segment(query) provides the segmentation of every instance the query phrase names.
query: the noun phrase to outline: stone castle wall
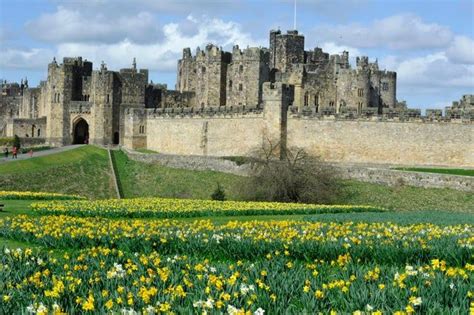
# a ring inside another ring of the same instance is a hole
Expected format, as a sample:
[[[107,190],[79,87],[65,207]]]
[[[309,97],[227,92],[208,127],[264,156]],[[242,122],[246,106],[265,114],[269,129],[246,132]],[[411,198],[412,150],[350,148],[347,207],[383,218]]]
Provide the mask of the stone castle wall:
[[[147,148],[167,154],[219,156],[246,155],[261,146],[265,140],[280,141],[286,146],[303,148],[310,154],[317,155],[330,162],[395,164],[400,165],[433,165],[463,167],[474,167],[474,123],[467,121],[450,122],[414,120],[410,121],[371,120],[366,118],[344,120],[320,116],[305,117],[292,114],[289,104],[294,97],[294,90],[291,86],[279,83],[264,83],[263,88],[263,111],[236,113],[231,111],[215,112],[184,112],[184,108],[177,112],[157,112],[149,111],[146,116]]]
[[[265,121],[262,113],[249,113],[245,115],[236,114],[196,115],[180,117],[172,117],[164,115],[156,116],[150,115],[146,121],[147,139],[146,148],[162,153],[188,155],[227,156],[235,156],[246,155],[252,150],[261,145]]]
[[[340,162],[421,165],[465,166],[474,167],[474,127],[473,123],[411,122],[326,120],[322,119],[308,119],[288,117],[288,144],[300,147],[312,154],[320,156],[328,161]]]

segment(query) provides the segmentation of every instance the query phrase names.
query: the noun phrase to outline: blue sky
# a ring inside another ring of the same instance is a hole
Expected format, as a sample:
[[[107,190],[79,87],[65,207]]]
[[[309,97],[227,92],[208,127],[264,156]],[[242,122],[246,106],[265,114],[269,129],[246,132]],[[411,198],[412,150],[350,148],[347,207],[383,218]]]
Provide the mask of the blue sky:
[[[268,31],[276,27],[284,31],[293,28],[293,0],[182,0],[178,1],[146,0],[0,0],[0,78],[15,82],[27,76],[32,87],[46,77],[47,65],[55,55],[58,60],[65,56],[80,56],[93,61],[96,69],[104,60],[110,69],[128,68],[135,56],[139,67],[150,69],[150,78],[156,83],[166,83],[173,89],[176,78],[176,62],[185,47],[195,48],[212,42],[228,50],[235,44],[245,47],[250,46],[268,46]],[[318,46],[330,53],[350,52],[351,60],[360,55],[367,55],[373,60],[378,57],[379,67],[398,72],[398,99],[407,101],[410,107],[427,108],[441,108],[460,98],[462,94],[474,93],[474,0],[331,0],[297,0],[297,29],[306,36],[306,50]]]

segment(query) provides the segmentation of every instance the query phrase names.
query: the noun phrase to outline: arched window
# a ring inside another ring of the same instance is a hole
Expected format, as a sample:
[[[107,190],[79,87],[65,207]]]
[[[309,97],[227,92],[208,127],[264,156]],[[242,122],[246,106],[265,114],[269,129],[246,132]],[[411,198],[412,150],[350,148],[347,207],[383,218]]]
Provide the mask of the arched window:
[[[314,95],[314,106],[319,106],[319,93],[318,93]]]
[[[306,92],[304,96],[304,106],[308,106],[309,98],[309,94]]]
[[[40,133],[41,129],[37,129],[37,137],[40,137],[41,135],[41,131]]]

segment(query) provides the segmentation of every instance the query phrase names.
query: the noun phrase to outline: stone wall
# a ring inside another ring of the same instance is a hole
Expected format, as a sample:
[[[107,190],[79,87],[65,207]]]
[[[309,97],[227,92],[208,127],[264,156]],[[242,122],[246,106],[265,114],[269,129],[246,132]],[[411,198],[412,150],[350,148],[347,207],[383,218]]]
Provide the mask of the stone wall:
[[[235,156],[246,155],[253,149],[261,145],[262,141],[262,133],[264,129],[264,122],[263,115],[259,113],[233,114],[228,113],[226,114],[216,114],[215,116],[205,115],[193,115],[181,117],[170,117],[166,115],[156,115],[150,114],[146,122],[147,138],[147,148],[161,153],[191,155],[228,156]]]
[[[288,145],[303,148],[311,154],[321,156],[324,160],[336,162],[367,163],[397,164],[410,165],[435,165],[457,167],[474,167],[474,127],[473,123],[412,122],[351,121],[297,118],[289,116],[287,124]]]
[[[141,153],[124,148],[123,149],[127,154],[130,159],[141,162],[148,163],[158,163],[161,165],[174,168],[193,170],[198,170],[202,171],[207,170],[229,173],[242,176],[249,176],[251,168],[250,164],[239,165],[229,160],[225,160],[221,158],[204,156],[189,156],[165,154],[155,154]]]

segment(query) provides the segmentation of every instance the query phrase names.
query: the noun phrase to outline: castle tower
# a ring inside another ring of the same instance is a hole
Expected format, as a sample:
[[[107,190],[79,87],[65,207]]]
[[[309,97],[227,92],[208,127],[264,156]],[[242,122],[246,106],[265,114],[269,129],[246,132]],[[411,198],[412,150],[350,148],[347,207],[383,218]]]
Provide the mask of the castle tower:
[[[286,72],[291,70],[291,65],[293,64],[304,63],[304,36],[299,34],[297,30],[287,31],[287,34],[283,34],[279,31],[270,31],[270,69],[277,69],[282,72]]]

